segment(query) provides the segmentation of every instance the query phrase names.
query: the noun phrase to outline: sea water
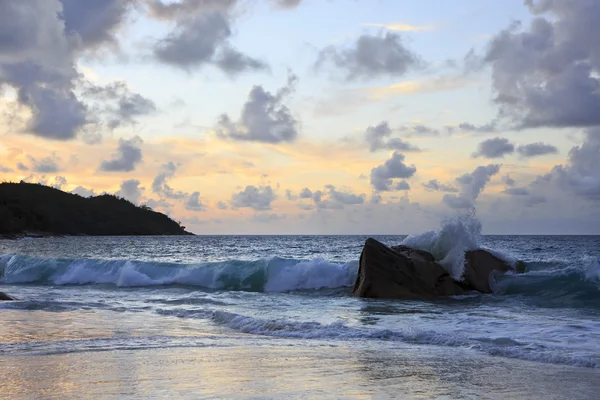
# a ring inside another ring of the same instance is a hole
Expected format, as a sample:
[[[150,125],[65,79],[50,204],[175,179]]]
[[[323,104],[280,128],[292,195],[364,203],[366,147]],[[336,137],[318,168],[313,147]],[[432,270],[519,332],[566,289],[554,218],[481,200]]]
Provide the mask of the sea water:
[[[503,275],[492,280],[493,294],[474,294],[432,301],[362,300],[349,295],[358,270],[358,259],[366,236],[193,236],[171,237],[71,237],[0,241],[0,291],[19,297],[21,301],[0,303],[0,398],[482,398],[594,398],[600,390],[600,236],[481,236],[478,221],[469,218],[446,221],[440,230],[411,237],[397,236],[374,237],[389,246],[402,243],[432,252],[455,278],[461,277],[464,249],[484,247],[510,262],[524,260],[526,273]]]

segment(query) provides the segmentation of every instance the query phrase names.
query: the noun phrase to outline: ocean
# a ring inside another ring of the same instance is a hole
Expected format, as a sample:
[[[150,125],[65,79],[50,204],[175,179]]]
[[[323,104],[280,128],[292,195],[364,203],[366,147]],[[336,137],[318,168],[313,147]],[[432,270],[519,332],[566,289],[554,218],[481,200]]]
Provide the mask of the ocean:
[[[374,236],[389,246],[403,242],[435,252],[454,275],[460,274],[460,255],[466,247],[484,247],[509,260],[524,260],[527,267],[525,274],[507,274],[493,280],[494,294],[475,294],[426,302],[361,299],[349,296],[358,268],[358,259],[366,236],[194,236],[148,237],[65,237],[0,241],[0,290],[23,300],[0,303],[0,399],[298,398],[541,399],[594,399],[600,392],[600,236],[479,236],[467,226],[448,223],[439,230],[408,238],[401,236]]]

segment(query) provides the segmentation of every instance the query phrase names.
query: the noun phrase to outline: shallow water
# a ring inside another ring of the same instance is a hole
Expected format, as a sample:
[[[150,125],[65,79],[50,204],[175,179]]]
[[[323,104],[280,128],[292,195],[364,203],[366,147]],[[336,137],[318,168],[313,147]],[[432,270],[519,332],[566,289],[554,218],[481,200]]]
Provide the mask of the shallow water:
[[[600,236],[486,236],[476,239],[477,245],[489,248],[508,260],[521,259],[527,263],[527,273],[500,277],[492,283],[495,291],[492,295],[472,295],[430,302],[367,300],[348,297],[356,275],[358,257],[366,236],[199,236],[195,237],[104,237],[50,238],[0,242],[0,290],[19,297],[24,301],[0,303],[0,368],[6,372],[0,384],[1,398],[79,398],[82,393],[108,398],[163,398],[176,393],[182,398],[217,397],[369,398],[374,397],[439,398],[589,398],[600,386]],[[437,251],[441,259],[472,240],[449,242],[439,234],[408,239],[415,245]],[[377,237],[389,245],[400,243],[405,237]],[[452,270],[455,262],[448,256],[447,268]]]

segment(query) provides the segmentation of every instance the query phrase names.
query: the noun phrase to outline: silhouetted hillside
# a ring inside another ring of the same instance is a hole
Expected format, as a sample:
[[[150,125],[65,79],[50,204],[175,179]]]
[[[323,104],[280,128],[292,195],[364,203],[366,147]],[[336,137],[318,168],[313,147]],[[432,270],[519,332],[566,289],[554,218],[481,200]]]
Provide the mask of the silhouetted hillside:
[[[138,207],[127,200],[111,195],[104,195],[86,198],[50,187],[22,182],[23,183],[0,183],[0,234],[21,234],[33,232],[67,235],[180,235],[189,234],[184,227],[164,214],[156,212],[145,206]]]

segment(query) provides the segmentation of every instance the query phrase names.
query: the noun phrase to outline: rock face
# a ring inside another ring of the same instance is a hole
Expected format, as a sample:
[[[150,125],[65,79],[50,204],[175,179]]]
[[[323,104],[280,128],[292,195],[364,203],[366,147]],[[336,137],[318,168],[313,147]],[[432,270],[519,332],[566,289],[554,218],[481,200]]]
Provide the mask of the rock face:
[[[492,291],[489,283],[491,274],[501,274],[513,270],[513,268],[501,259],[484,250],[483,249],[467,251],[465,255],[465,267],[463,275],[463,278],[470,288],[485,293],[491,293]]]
[[[442,296],[450,296],[464,293],[463,288],[451,278],[449,274],[438,264],[433,261],[433,256],[427,252],[414,250],[405,246],[397,246],[392,249],[369,237],[366,242],[361,255],[358,276],[351,295],[359,297],[397,299],[430,299]]]
[[[374,239],[368,238],[365,244],[360,259],[358,275],[352,292],[352,296],[372,298],[403,299],[418,299],[422,300],[445,296],[459,295],[469,291],[474,290],[485,293],[491,293],[490,276],[514,270],[511,266],[499,258],[484,250],[474,250],[465,252],[465,268],[462,281],[457,282],[436,262],[432,254],[405,246],[398,246],[388,247]],[[524,263],[519,261],[517,271],[524,267]]]
[[[0,301],[11,301],[16,300],[16,299],[2,292],[0,292]]]

